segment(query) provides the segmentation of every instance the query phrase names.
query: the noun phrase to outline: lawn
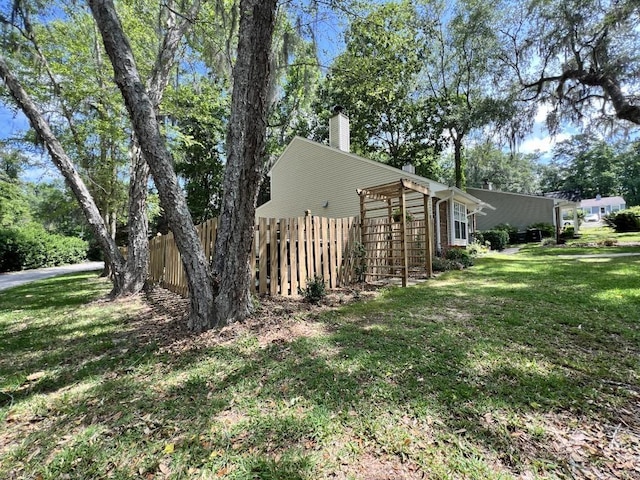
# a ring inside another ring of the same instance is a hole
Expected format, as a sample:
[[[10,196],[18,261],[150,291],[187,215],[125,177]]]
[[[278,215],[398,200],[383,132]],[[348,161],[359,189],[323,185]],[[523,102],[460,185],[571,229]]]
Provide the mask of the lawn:
[[[379,479],[640,478],[640,257],[569,259],[527,255],[488,255],[469,270],[449,272],[416,287],[384,289],[375,299],[332,308],[298,308],[294,302],[264,302],[255,317],[243,324],[191,338],[182,326],[185,303],[160,291],[149,297],[111,303],[101,300],[109,285],[88,274],[61,277],[0,293],[0,478],[60,479],[137,478],[322,479]]]

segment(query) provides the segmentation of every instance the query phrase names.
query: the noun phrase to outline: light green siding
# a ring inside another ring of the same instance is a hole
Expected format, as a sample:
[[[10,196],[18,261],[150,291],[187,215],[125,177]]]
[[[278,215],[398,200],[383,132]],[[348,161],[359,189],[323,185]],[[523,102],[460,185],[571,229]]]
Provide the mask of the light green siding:
[[[308,209],[314,215],[337,218],[359,215],[359,198],[355,190],[361,188],[367,188],[407,178],[415,182],[428,187],[433,192],[448,189],[446,185],[407,172],[296,136],[288,146],[271,170],[271,200],[257,209],[256,216],[277,218],[303,216]]]

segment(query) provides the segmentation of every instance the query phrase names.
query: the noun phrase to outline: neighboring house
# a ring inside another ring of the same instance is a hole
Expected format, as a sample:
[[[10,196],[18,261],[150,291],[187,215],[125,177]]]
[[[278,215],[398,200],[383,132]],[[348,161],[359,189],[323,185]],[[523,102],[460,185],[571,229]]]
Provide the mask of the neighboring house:
[[[435,214],[436,248],[450,245],[463,246],[467,245],[474,214],[485,208],[492,208],[485,202],[460,190],[415,174],[408,169],[402,170],[349,153],[349,133],[348,118],[339,112],[330,121],[330,146],[299,137],[293,139],[269,171],[271,197],[269,201],[257,208],[256,217],[282,218],[304,216],[308,211],[312,215],[333,218],[350,217],[360,215],[360,201],[356,190],[369,188],[406,178],[428,188],[432,195]]]
[[[520,194],[498,191],[487,188],[481,189],[469,188],[468,193],[494,206],[496,210],[487,212],[482,216],[478,216],[476,220],[476,230],[488,230],[500,224],[508,224],[523,231],[532,224],[545,222],[561,228],[563,226],[561,220],[561,210],[575,209],[577,203],[566,200],[540,196]]]
[[[627,207],[624,198],[619,196],[609,197],[602,197],[598,195],[596,198],[582,200],[580,203],[580,208],[587,214],[596,214],[600,218],[603,216],[616,211],[623,210]]]

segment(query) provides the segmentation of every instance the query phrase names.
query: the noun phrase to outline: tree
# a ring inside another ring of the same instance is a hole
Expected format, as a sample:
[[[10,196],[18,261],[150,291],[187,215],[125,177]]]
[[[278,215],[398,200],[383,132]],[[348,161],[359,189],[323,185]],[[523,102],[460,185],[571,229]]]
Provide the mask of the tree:
[[[639,92],[640,56],[637,47],[640,41],[640,32],[637,27],[639,19],[640,6],[636,0],[552,0],[546,1],[530,0],[524,9],[521,2],[512,2],[511,16],[514,20],[511,26],[505,30],[505,35],[512,47],[509,63],[517,74],[521,84],[529,94],[529,99],[552,107],[548,120],[551,128],[555,130],[562,119],[579,122],[597,117],[611,124],[617,118],[640,126],[640,107],[637,100]]]
[[[499,127],[508,122],[517,112],[511,91],[505,81],[499,60],[501,48],[494,26],[500,21],[498,10],[491,4],[475,0],[459,0],[449,11],[445,4],[437,3],[426,8],[422,15],[423,27],[430,42],[422,73],[424,80],[424,94],[432,97],[442,112],[442,123],[454,150],[455,186],[462,189],[465,185],[465,170],[463,150],[464,141],[472,130],[495,124]]]
[[[33,25],[31,21],[32,5],[18,2],[10,18],[2,17],[3,23],[10,24],[27,43],[37,64],[32,68],[33,60],[28,56],[22,63],[37,76],[41,66],[45,73],[43,82],[34,82],[42,100],[59,106],[59,114],[51,118],[63,120],[53,127],[58,137],[79,166],[90,187],[89,192],[95,200],[110,231],[112,238],[116,238],[116,226],[118,217],[128,218],[128,256],[122,280],[117,282],[120,290],[113,295],[136,293],[142,289],[146,281],[148,268],[148,226],[146,201],[148,180],[148,169],[133,136],[129,156],[127,150],[129,126],[126,122],[121,99],[115,93],[110,81],[110,68],[105,66],[98,33],[90,16],[76,6],[60,5],[60,15],[44,26]],[[154,3],[121,4],[130,30],[135,33],[137,52],[143,52],[141,64],[149,79],[147,83],[149,95],[156,110],[161,102],[177,50],[199,7],[199,1],[195,0],[186,11],[180,13],[174,1],[166,2],[157,13]],[[127,161],[131,157],[129,181],[129,212],[122,208],[126,196],[121,168]],[[155,28],[149,27],[154,23],[144,20],[153,14],[158,23]],[[110,257],[106,255],[105,274],[109,271]]]
[[[249,263],[253,235],[256,195],[260,184],[266,124],[266,105],[269,77],[269,55],[275,20],[276,1],[241,0],[238,53],[233,73],[232,111],[227,144],[228,152],[220,224],[213,263],[214,276],[212,276],[172,165],[172,160],[159,129],[153,104],[141,81],[130,45],[124,33],[112,2],[108,0],[90,0],[89,4],[114,69],[116,82],[122,94],[141,148],[154,177],[164,211],[180,252],[190,291],[190,306],[189,327],[199,331],[244,318],[251,309]],[[214,289],[216,294],[214,307]]]
[[[0,143],[0,227],[5,227],[27,222],[31,219],[31,213],[28,204],[28,199],[23,190],[19,177],[23,165],[27,163],[25,157],[19,152]]]
[[[252,245],[255,220],[255,207],[262,176],[265,150],[266,122],[268,111],[268,94],[269,90],[271,45],[275,26],[275,12],[278,0],[242,0],[240,4],[241,16],[239,28],[238,54],[233,72],[233,83],[232,106],[227,141],[227,162],[224,179],[220,221],[216,242],[213,268],[215,291],[215,325],[222,325],[228,322],[243,319],[251,312],[251,280],[249,261],[253,259]]]
[[[125,269],[125,261],[109,233],[97,207],[90,193],[64,149],[33,101],[12,72],[4,58],[0,54],[0,76],[5,83],[11,95],[30,122],[32,127],[43,141],[54,163],[58,168],[73,191],[97,240],[100,244],[108,260],[114,266],[114,288],[112,293],[121,292]]]
[[[224,140],[228,119],[228,99],[224,85],[214,83],[204,79],[201,83],[193,85],[189,84],[170,89],[163,111],[171,120],[171,137],[173,137],[176,173],[183,179],[188,207],[196,223],[201,223],[208,219],[216,217],[219,213],[222,194],[222,182],[224,170],[224,159],[225,151]]]
[[[581,198],[592,198],[598,195],[607,196],[621,195],[621,169],[622,158],[615,147],[606,142],[591,135],[579,134],[557,145],[554,150],[554,157],[548,170],[546,188],[556,191],[570,192]],[[555,168],[555,178],[549,174],[554,175]]]
[[[534,194],[540,191],[538,176],[538,159],[537,155],[506,152],[489,140],[468,148],[465,174],[468,186],[477,188],[481,188],[486,180],[490,181],[497,190],[509,192],[528,194]]]
[[[377,6],[365,17],[356,19],[352,22],[346,35],[346,51],[336,58],[322,87],[319,106],[323,112],[319,116],[326,121],[331,105],[344,106],[350,118],[352,151],[400,168],[407,163],[413,163],[421,174],[433,175],[436,168],[435,160],[441,146],[441,131],[439,111],[430,98],[420,95],[416,87],[427,49],[426,41],[416,21],[418,14],[411,1],[399,1]]]
[[[628,206],[633,206],[640,205],[640,142],[636,140],[624,146],[620,152],[621,161],[620,168],[620,181],[621,193],[625,200]]]

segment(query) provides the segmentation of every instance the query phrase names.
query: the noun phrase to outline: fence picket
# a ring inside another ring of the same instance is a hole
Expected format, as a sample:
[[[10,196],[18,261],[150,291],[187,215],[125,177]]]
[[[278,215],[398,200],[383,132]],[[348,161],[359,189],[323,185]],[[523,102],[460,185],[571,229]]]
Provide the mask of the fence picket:
[[[287,219],[270,219],[260,218],[257,223],[252,245],[250,268],[253,288],[261,295],[297,295],[299,290],[306,288],[308,279],[321,276],[329,288],[336,288],[355,280],[353,269],[355,262],[350,249],[360,240],[359,223],[355,218],[333,219],[307,216]],[[188,287],[184,270],[172,232],[149,239],[150,257],[149,275],[150,281],[181,295],[188,296]],[[196,227],[208,262],[213,258],[218,225],[218,219],[213,218]]]
[[[268,239],[267,230],[267,218],[260,218],[259,223],[259,294],[264,296],[267,292],[267,274],[268,256],[267,237]]]

